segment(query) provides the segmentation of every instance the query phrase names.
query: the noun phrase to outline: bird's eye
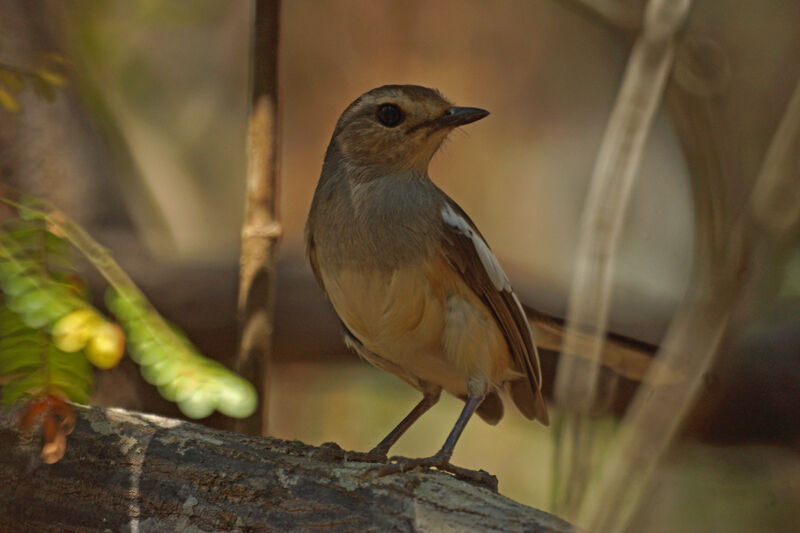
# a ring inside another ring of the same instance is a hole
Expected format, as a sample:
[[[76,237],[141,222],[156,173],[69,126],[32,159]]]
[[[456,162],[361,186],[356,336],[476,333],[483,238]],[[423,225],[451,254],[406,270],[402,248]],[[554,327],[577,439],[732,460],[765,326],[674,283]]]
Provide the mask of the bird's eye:
[[[378,107],[376,115],[379,122],[383,125],[389,127],[394,127],[400,124],[404,120],[405,116],[402,110],[396,104],[383,104]]]

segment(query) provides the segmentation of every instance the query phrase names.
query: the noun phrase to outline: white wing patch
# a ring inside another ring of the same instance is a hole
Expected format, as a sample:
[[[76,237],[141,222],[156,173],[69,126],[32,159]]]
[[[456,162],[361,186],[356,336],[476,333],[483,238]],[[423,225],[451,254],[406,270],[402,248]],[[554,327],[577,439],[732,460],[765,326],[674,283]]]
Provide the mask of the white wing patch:
[[[512,292],[511,286],[509,281],[496,258],[482,238],[477,234],[466,220],[460,215],[446,202],[442,209],[442,214],[444,222],[461,233],[470,238],[483,266],[494,286],[499,291],[505,291]]]

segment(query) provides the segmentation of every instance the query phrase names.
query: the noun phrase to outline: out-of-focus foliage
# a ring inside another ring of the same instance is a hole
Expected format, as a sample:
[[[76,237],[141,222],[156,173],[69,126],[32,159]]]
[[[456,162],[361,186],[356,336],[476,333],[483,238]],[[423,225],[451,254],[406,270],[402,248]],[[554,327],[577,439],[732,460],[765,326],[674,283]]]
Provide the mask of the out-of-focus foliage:
[[[75,64],[75,80],[82,102],[90,109],[112,147],[117,172],[114,179],[125,187],[125,201],[139,236],[154,254],[174,260],[184,257],[219,257],[220,253],[235,253],[238,240],[229,238],[237,233],[241,218],[241,193],[243,189],[248,43],[247,4],[227,4],[212,0],[199,0],[187,3],[158,0],[139,0],[123,3],[110,3],[79,0],[64,6],[71,57]],[[214,41],[221,43],[200,54],[196,52]],[[209,137],[215,137],[213,150],[206,142]],[[210,202],[217,206],[209,212]]]
[[[56,395],[77,402],[86,403],[91,395],[93,384],[93,374],[87,358],[79,351],[67,352],[58,348],[44,329],[30,328],[19,316],[5,306],[0,309],[0,377],[3,381],[2,392],[2,402],[7,404],[48,395]]]
[[[61,72],[65,63],[64,58],[57,54],[44,54],[42,61],[42,67],[35,70],[31,70],[7,64],[0,63],[0,108],[13,113],[19,112],[21,108],[17,95],[28,87],[32,89],[40,98],[50,101],[54,99],[58,88],[64,87],[67,83],[65,75]]]
[[[184,414],[192,418],[201,418],[209,415],[215,410],[232,417],[243,418],[253,413],[257,404],[257,393],[252,385],[217,362],[202,356],[183,335],[153,312],[140,293],[126,288],[116,288],[107,293],[107,303],[129,335],[130,356],[141,366],[142,374],[146,381],[158,387],[159,393],[166,399],[176,403]]]
[[[0,284],[4,297],[0,313],[0,374],[5,380],[2,391],[3,402],[9,404],[20,400],[54,394],[76,402],[86,402],[91,394],[93,379],[91,369],[85,356],[80,352],[94,335],[94,329],[69,327],[69,318],[77,314],[91,314],[97,317],[95,324],[99,325],[105,322],[86,300],[86,294],[73,270],[69,247],[63,238],[50,231],[43,220],[23,210],[24,217],[7,222],[0,229]],[[118,361],[123,352],[123,342],[116,342],[108,356]],[[62,340],[75,338],[77,328],[81,331],[82,342]]]
[[[63,238],[50,230],[42,218],[22,207],[20,218],[11,220],[0,226],[0,286],[3,296],[0,312],[0,377],[2,401],[5,405],[22,403],[20,427],[27,433],[41,426],[43,445],[40,457],[49,464],[61,460],[66,450],[66,439],[74,423],[74,415],[66,400],[84,403],[89,402],[95,379],[87,354],[89,345],[95,346],[98,332],[114,331],[112,343],[103,343],[96,354],[113,366],[123,355],[124,338],[118,327],[106,321],[86,300],[87,295],[73,269],[69,246]],[[94,317],[90,323],[76,323],[73,317],[79,315]]]
[[[69,242],[86,257],[111,285],[107,295],[108,304],[128,336],[133,360],[139,364],[143,375],[148,382],[158,386],[160,394],[170,401],[176,402],[183,413],[192,418],[203,418],[217,410],[229,416],[243,418],[253,413],[257,404],[257,395],[252,385],[220,364],[201,355],[187,339],[173,327],[169,326],[110,255],[77,224],[60,212],[46,205],[33,207],[20,207],[26,218],[41,227],[59,243]],[[122,331],[117,325],[104,320],[101,315],[77,296],[58,283],[25,266],[37,262],[14,257],[9,251],[6,256],[11,259],[3,269],[6,281],[2,286],[7,295],[9,308],[25,313],[31,327],[52,326],[53,343],[61,350],[84,350],[89,361],[102,369],[116,366],[124,344]],[[6,250],[18,246],[9,236]],[[23,234],[18,231],[8,236]]]
[[[3,404],[23,402],[22,418],[28,431],[41,422],[44,442],[42,457],[47,462],[59,461],[66,449],[66,439],[74,417],[65,400],[87,403],[92,395],[94,379],[91,365],[106,370],[117,365],[124,351],[126,332],[129,337],[133,359],[140,364],[145,380],[157,386],[164,397],[176,403],[186,415],[195,418],[208,416],[215,410],[234,417],[248,417],[256,408],[257,398],[252,385],[223,366],[200,355],[185,337],[166,324],[110,256],[77,225],[62,214],[35,201],[23,205],[5,201],[19,210],[19,216],[0,225],[0,288],[4,297],[0,302],[0,381]],[[125,329],[108,320],[87,301],[88,295],[76,274],[70,245],[74,245],[112,283],[108,295],[109,306]]]

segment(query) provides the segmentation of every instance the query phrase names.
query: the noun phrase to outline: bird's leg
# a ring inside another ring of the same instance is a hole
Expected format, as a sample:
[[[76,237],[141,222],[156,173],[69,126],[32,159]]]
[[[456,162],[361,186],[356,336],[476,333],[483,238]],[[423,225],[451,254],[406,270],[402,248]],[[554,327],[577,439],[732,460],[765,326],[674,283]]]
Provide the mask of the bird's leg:
[[[426,412],[439,401],[441,391],[441,387],[431,387],[424,391],[422,399],[400,423],[377,445],[368,453],[372,455],[381,456],[385,458],[389,450],[404,433]]]
[[[379,463],[384,463],[388,462],[387,453],[391,447],[413,424],[417,420],[434,405],[438,402],[441,394],[441,387],[423,383],[423,398],[411,411],[381,442],[368,452],[347,451],[342,449],[335,443],[325,443],[320,446],[326,456],[339,458],[348,461],[353,461]]]
[[[393,463],[372,469],[379,477],[396,473],[400,473],[421,467],[434,468],[451,473],[458,477],[487,486],[493,490],[497,490],[497,479],[492,475],[484,471],[475,471],[454,466],[449,461],[452,456],[454,447],[469,420],[485,397],[485,391],[480,394],[470,394],[460,415],[442,447],[436,454],[430,457],[414,459],[399,457],[392,457]]]
[[[469,396],[467,399],[460,415],[442,447],[433,457],[446,463],[448,462],[452,455],[455,444],[461,435],[467,423],[485,397],[485,394],[478,396]]]

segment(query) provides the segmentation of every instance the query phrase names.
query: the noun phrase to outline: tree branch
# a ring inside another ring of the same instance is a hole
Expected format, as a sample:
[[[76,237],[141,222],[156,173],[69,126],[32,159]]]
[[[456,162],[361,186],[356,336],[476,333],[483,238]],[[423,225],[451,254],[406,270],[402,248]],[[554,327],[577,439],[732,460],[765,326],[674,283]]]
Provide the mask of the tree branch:
[[[605,390],[612,396],[616,386],[614,376],[604,380],[599,363],[607,331],[615,258],[623,222],[647,138],[673,63],[674,51],[674,35],[680,28],[690,7],[690,1],[649,0],[645,11],[643,29],[633,46],[619,92],[603,138],[594,168],[582,219],[567,309],[566,329],[555,380],[555,401],[565,409],[555,426],[557,443],[554,460],[554,502],[558,511],[575,518],[584,499],[590,469],[592,444],[589,414],[598,408],[598,391]],[[589,363],[577,356],[582,348],[589,354]],[[580,343],[579,338],[588,338],[589,342]]]
[[[278,241],[282,233],[278,211],[277,150],[278,143],[277,112],[277,59],[280,7],[280,0],[255,0],[251,58],[251,107],[249,121],[247,191],[242,239],[238,311],[240,323],[240,345],[236,360],[236,370],[257,386],[261,402],[255,415],[234,424],[236,430],[252,434],[266,434],[268,426],[269,398],[269,371],[272,349],[275,279]]]
[[[101,531],[293,531],[304,530],[347,531],[496,531],[565,532],[575,530],[568,524],[548,514],[514,502],[494,492],[437,471],[415,472],[376,478],[369,473],[374,464],[342,460],[335,445],[316,448],[299,442],[246,436],[166,418],[114,409],[75,407],[79,417],[63,460],[53,465],[41,465],[34,443],[21,444],[13,415],[0,414],[0,490],[0,530],[6,532],[29,531]]]

